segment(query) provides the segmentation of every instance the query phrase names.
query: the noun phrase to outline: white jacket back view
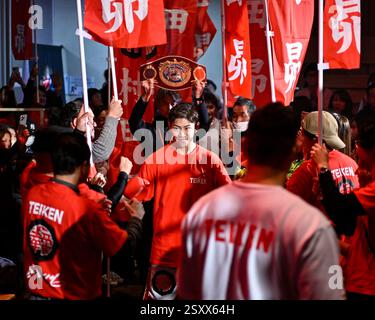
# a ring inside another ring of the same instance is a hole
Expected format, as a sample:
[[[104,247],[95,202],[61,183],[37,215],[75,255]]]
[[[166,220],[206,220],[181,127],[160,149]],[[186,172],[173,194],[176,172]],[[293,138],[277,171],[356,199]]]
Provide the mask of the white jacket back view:
[[[344,293],[341,286],[342,276],[333,273],[339,269],[339,260],[338,243],[335,233],[328,220],[316,209],[281,187],[248,183],[236,182],[214,191],[201,198],[190,210],[183,223],[183,245],[182,262],[179,269],[179,280],[178,297],[185,299],[232,299],[236,300],[249,299],[344,299]]]

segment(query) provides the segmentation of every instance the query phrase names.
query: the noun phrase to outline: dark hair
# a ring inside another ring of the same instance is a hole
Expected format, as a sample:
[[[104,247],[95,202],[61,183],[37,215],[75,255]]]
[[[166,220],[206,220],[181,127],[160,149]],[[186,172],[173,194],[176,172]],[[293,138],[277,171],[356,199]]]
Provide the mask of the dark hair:
[[[166,90],[161,88],[157,91],[154,102],[155,108],[158,109],[161,104],[161,102],[165,100],[166,98],[171,97],[175,103],[177,103],[182,100],[181,99],[180,95],[177,92],[173,91]]]
[[[90,150],[86,142],[86,138],[82,135],[77,133],[61,133],[55,141],[55,144],[52,150],[52,163],[55,174],[63,175],[64,174],[72,174],[81,165],[86,162],[88,163],[90,159]]]
[[[370,74],[368,78],[368,82],[367,85],[369,86],[370,84],[375,83],[375,72],[374,72],[370,73]]]
[[[64,127],[70,127],[73,120],[73,119],[77,117],[81,108],[75,103],[73,102],[69,102],[62,108],[61,112],[60,125]]]
[[[309,63],[305,68],[303,72],[303,77],[306,78],[307,78],[308,74],[311,72],[318,72],[317,65],[317,63]]]
[[[0,138],[2,138],[5,134],[9,134],[11,137],[11,135],[10,131],[6,128],[5,127],[1,127],[0,130]]]
[[[168,120],[169,123],[173,123],[176,119],[185,119],[189,121],[189,122],[196,123],[198,122],[198,114],[193,108],[191,104],[182,102],[177,105],[171,109],[169,113]]]
[[[331,112],[335,112],[333,109],[333,100],[335,96],[339,96],[340,100],[344,101],[345,103],[345,109],[340,113],[349,119],[353,118],[353,103],[351,97],[346,89],[339,89],[334,91],[330,99],[328,110]]]
[[[290,106],[293,111],[298,119],[301,119],[302,112],[307,112],[309,113],[313,111],[317,111],[317,108],[314,108],[311,101],[308,97],[304,96],[297,96],[296,98],[295,96],[293,102],[291,102]]]
[[[51,153],[55,145],[57,137],[61,134],[57,131],[50,128],[44,128],[36,131],[35,135],[35,139],[33,144],[31,146],[32,151],[36,153]]]
[[[14,90],[12,89],[8,86],[3,86],[0,90],[0,92],[1,96],[3,91],[5,99],[2,102],[1,99],[2,98],[0,95],[0,105],[1,105],[5,108],[16,108],[17,106],[17,102]]]
[[[374,88],[375,88],[375,80],[374,82],[370,82],[366,90],[367,95],[368,95],[370,91]]]
[[[254,164],[267,166],[282,170],[285,170],[290,164],[289,162],[300,126],[300,122],[290,108],[285,107],[280,103],[272,103],[254,112],[249,122],[249,126],[247,132],[247,138],[249,162]]]
[[[95,119],[102,113],[100,112],[106,111],[109,109],[106,106],[102,105],[94,108],[93,109],[94,117]]]
[[[101,95],[101,93],[99,89],[93,88],[89,88],[88,91],[88,97],[89,105],[91,106],[92,99],[95,94],[97,94]]]
[[[358,137],[360,146],[364,148],[365,149],[370,149],[374,147],[375,147],[375,112],[371,114],[367,114],[367,118],[363,120],[359,125],[358,123]]]
[[[256,107],[252,100],[239,96],[241,97],[238,97],[233,106],[233,107],[237,105],[238,106],[247,106],[249,114],[253,113],[256,109]]]
[[[351,128],[349,119],[345,116],[337,113],[331,112],[332,116],[333,115],[337,122],[338,126],[338,135],[341,140],[345,143],[345,147],[341,150],[340,151],[349,156],[351,155]]]
[[[214,91],[218,90],[217,89],[217,87],[213,80],[208,79],[206,85],[206,87],[210,85],[213,87]]]
[[[103,74],[104,77],[107,82],[108,80],[109,70],[107,69],[106,69]]]
[[[217,116],[220,120],[223,109],[223,106],[218,96],[206,88],[203,91],[203,98],[206,104],[211,104],[215,106],[217,112]]]

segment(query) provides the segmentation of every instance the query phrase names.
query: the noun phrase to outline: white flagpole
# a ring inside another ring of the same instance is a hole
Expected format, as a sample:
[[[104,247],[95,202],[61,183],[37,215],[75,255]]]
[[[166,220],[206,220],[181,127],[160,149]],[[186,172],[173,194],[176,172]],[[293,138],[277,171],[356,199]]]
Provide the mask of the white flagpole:
[[[107,60],[108,64],[107,69],[108,70],[107,77],[107,86],[108,84],[107,93],[108,100],[107,102],[107,106],[109,107],[111,100],[111,70],[110,53],[110,49],[108,46],[108,51]]]
[[[112,46],[109,47],[110,53],[110,60],[111,66],[112,82],[114,98],[116,100],[118,100],[118,92],[116,75],[115,62],[114,55],[114,51]]]
[[[111,100],[111,73],[112,75],[111,68],[111,51],[109,46],[108,49],[108,53],[107,57],[108,67],[108,76],[107,80],[108,88],[107,92],[108,96],[107,102],[109,107]],[[111,265],[110,261],[110,257],[107,257],[106,260],[106,273],[107,271],[106,278],[107,282],[106,291],[106,297],[109,298],[111,294],[110,272],[110,265]]]
[[[268,9],[268,0],[264,0],[265,15],[266,21],[266,33],[265,31],[266,36],[267,50],[268,55],[269,71],[270,80],[271,94],[271,99],[273,103],[276,102],[275,86],[274,77],[274,72],[272,54],[271,39],[274,35],[273,31],[270,30],[269,18]]]
[[[223,90],[222,94],[223,94],[224,105],[223,116],[224,120],[227,120],[228,115],[227,112],[228,94],[227,89],[228,91],[227,73],[226,64],[226,56],[225,35],[225,15],[224,0],[222,0],[221,3],[221,21],[222,29],[221,27],[222,33],[222,53],[223,73],[223,86],[222,90]]]
[[[80,50],[81,69],[82,77],[83,92],[84,108],[85,113],[89,112],[88,96],[87,79],[86,64],[85,60],[84,39],[83,26],[82,17],[82,13],[81,0],[76,0],[77,8],[78,27],[78,31]],[[91,151],[92,151],[91,132],[91,127],[86,122],[86,133],[87,143]],[[93,166],[92,152],[91,157],[90,162]]]
[[[39,83],[39,69],[38,60],[37,35],[37,28],[34,28],[33,32],[34,34],[35,58],[35,63],[38,70],[35,81],[36,81],[36,94],[37,102],[39,105],[40,101]],[[35,0],[33,0],[32,4],[35,6]]]
[[[322,141],[323,129],[322,125],[323,105],[323,70],[324,72],[323,53],[324,46],[323,37],[323,30],[324,8],[324,0],[319,0],[319,44],[318,67],[318,143],[322,146]]]

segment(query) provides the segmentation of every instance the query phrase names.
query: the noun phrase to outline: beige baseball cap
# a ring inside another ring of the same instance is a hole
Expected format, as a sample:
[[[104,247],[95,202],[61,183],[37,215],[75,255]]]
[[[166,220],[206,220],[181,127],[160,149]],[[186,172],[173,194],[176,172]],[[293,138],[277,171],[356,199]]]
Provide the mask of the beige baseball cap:
[[[336,119],[329,112],[323,111],[322,119],[323,133],[322,139],[324,140],[326,144],[333,149],[339,150],[345,148],[345,143],[339,138],[338,133],[338,125]],[[308,113],[302,122],[302,128],[311,134],[318,136],[318,111]]]

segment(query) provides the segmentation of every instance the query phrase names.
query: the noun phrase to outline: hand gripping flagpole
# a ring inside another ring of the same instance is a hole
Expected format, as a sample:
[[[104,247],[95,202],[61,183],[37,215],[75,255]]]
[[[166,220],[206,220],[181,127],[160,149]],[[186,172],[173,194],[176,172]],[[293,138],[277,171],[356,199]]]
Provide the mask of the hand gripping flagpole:
[[[222,55],[223,75],[223,84],[222,88],[223,92],[222,91],[224,103],[223,117],[225,122],[227,119],[227,112],[228,94],[227,90],[228,90],[227,74],[226,65],[226,56],[225,35],[225,11],[224,4],[225,0],[221,0],[221,21],[222,41]]]
[[[267,49],[269,68],[270,83],[271,91],[271,99],[273,103],[276,102],[275,86],[274,77],[273,61],[272,56],[271,37],[275,36],[274,35],[274,32],[270,30],[269,16],[268,5],[268,0],[264,0],[265,17],[266,21],[266,33],[265,31],[266,37]]]
[[[324,47],[323,34],[323,30],[324,8],[324,0],[319,0],[319,45],[318,66],[317,64],[318,72],[318,142],[321,146],[322,144],[323,128],[322,124],[323,108],[323,74],[324,70],[328,69],[328,64],[323,61],[324,57],[323,56]]]
[[[76,33],[79,37],[80,54],[81,66],[83,93],[84,111],[85,113],[89,112],[87,80],[86,64],[85,59],[84,40],[85,34],[83,28],[82,17],[82,13],[81,0],[76,0],[77,10],[78,25],[78,29]],[[92,151],[91,132],[91,128],[87,121],[86,126],[86,133],[87,143],[90,149],[91,153],[90,161],[90,165],[93,166]]]

